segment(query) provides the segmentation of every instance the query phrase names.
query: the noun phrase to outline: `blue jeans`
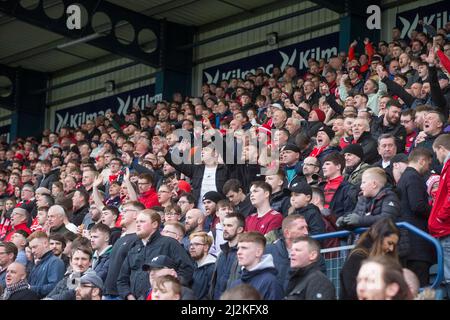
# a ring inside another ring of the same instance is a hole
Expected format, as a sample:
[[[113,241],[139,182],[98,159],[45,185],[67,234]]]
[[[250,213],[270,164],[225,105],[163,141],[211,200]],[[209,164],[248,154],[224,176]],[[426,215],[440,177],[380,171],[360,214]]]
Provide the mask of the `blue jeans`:
[[[103,298],[103,300],[123,300],[120,296],[110,295],[104,295]]]
[[[446,285],[447,291],[447,296],[450,300],[450,236],[446,236],[446,237],[439,239],[443,250],[444,270],[444,280]]]

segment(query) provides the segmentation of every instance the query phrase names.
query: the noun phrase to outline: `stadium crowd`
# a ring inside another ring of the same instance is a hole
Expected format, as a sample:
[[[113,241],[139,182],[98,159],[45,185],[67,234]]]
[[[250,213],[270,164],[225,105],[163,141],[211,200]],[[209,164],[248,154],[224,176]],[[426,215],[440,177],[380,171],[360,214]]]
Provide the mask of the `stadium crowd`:
[[[76,300],[301,299],[357,299],[420,299],[419,288],[430,286],[430,267],[436,263],[436,251],[430,243],[415,234],[396,227],[395,223],[405,221],[438,239],[444,251],[444,285],[450,297],[450,133],[449,118],[450,96],[450,23],[438,30],[422,24],[426,32],[414,31],[409,39],[400,39],[398,28],[392,29],[392,41],[374,43],[364,38],[364,51],[359,52],[356,40],[346,51],[326,60],[309,59],[307,71],[301,74],[294,66],[274,67],[271,75],[260,68],[240,79],[223,80],[216,84],[203,84],[199,97],[184,97],[177,92],[170,100],[147,105],[143,110],[136,105],[123,117],[110,112],[89,120],[78,128],[64,127],[57,133],[47,129],[38,137],[18,138],[9,144],[3,142],[0,148],[0,290],[3,300],[39,299]],[[338,286],[326,276],[327,260],[343,253],[321,253],[321,248],[335,248],[342,244],[355,244],[342,267]],[[310,236],[341,230],[352,230],[359,227],[368,228],[362,235],[348,239],[315,240]]]

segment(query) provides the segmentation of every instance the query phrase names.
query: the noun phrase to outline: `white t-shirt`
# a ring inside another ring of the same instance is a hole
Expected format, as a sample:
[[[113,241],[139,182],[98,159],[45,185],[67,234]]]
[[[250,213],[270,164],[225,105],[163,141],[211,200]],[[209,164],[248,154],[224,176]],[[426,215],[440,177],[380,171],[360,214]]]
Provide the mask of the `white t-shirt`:
[[[203,204],[202,199],[205,194],[210,191],[218,191],[216,185],[216,174],[217,166],[212,168],[205,167],[200,194],[200,198],[198,200],[198,206],[197,206],[202,212],[206,212],[205,211]]]

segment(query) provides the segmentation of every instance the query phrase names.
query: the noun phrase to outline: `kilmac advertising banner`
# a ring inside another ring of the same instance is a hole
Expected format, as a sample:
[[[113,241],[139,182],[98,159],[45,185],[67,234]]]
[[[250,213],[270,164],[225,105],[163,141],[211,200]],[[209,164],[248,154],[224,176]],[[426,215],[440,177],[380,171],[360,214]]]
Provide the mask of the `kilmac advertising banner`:
[[[396,19],[396,25],[401,31],[401,38],[410,38],[412,30],[416,30],[422,31],[422,27],[419,23],[421,19],[425,24],[430,25],[437,29],[444,27],[449,20],[450,9],[450,5],[448,1],[442,1],[430,5],[418,7],[414,9],[408,11],[402,12],[397,14]],[[426,34],[425,28],[423,30]]]
[[[228,80],[231,78],[244,78],[246,74],[250,72],[254,73],[256,69],[262,67],[266,73],[271,74],[274,66],[278,66],[283,70],[288,65],[292,65],[301,71],[306,70],[308,59],[313,58],[317,60],[323,58],[327,59],[338,53],[338,49],[339,33],[336,32],[331,34],[288,46],[269,51],[219,65],[207,68],[203,70],[203,82],[216,84],[222,80]]]
[[[94,119],[98,116],[103,115],[109,111],[116,113],[121,116],[126,115],[133,105],[138,105],[142,110],[150,102],[161,101],[161,95],[154,95],[155,90],[155,86],[153,83],[152,85],[146,86],[101,99],[64,109],[55,112],[55,121],[54,128],[57,132],[64,126],[77,127],[84,123],[90,119]]]

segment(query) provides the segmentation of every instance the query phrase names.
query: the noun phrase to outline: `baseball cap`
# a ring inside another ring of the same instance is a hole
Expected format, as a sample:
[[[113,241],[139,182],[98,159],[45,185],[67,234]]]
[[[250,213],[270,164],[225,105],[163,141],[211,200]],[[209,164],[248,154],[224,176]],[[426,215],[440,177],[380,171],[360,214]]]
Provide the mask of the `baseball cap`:
[[[173,260],[169,257],[165,255],[160,255],[155,257],[150,261],[150,262],[143,265],[142,268],[143,271],[149,271],[152,269],[156,269],[169,268],[174,269],[176,268],[176,264],[174,260]]]
[[[277,108],[281,110],[284,108],[278,103],[273,103],[272,105],[271,103],[271,107]]]
[[[102,290],[103,290],[103,286],[104,284],[102,279],[97,275],[95,271],[87,271],[80,279],[80,284],[90,284]]]
[[[305,182],[294,182],[289,188],[290,191],[296,193],[308,195],[312,195],[312,189],[310,185]]]
[[[292,143],[290,143],[286,144],[283,148],[282,151],[292,151],[298,153],[300,153],[301,152],[298,146]]]

